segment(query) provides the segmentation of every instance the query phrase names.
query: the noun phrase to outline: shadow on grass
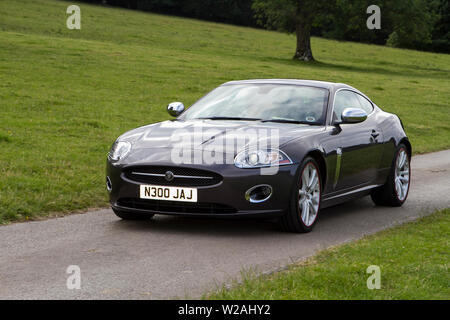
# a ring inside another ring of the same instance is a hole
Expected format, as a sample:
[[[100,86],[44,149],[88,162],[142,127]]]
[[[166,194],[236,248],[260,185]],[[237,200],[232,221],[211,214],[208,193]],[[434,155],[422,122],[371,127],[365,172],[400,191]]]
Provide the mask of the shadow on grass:
[[[288,59],[271,57],[260,58],[262,61],[294,66],[302,66],[319,69],[327,70],[362,73],[368,73],[391,76],[423,77],[427,78],[431,77],[430,72],[433,72],[432,76],[436,78],[442,78],[446,79],[448,75],[448,71],[434,68],[428,68],[399,64],[388,62],[383,62],[383,64],[390,65],[397,69],[390,69],[379,67],[375,67],[370,65],[366,66],[350,65],[335,63],[323,62],[318,60],[310,62],[305,62],[292,59]]]

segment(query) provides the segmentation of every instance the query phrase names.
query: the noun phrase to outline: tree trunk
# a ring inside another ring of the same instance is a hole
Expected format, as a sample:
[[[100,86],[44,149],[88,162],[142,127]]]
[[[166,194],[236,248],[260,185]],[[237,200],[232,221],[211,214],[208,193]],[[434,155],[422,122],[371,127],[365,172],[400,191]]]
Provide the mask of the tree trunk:
[[[297,60],[306,61],[314,61],[312,53],[310,40],[311,22],[304,16],[299,16],[296,26],[297,48],[293,59]]]

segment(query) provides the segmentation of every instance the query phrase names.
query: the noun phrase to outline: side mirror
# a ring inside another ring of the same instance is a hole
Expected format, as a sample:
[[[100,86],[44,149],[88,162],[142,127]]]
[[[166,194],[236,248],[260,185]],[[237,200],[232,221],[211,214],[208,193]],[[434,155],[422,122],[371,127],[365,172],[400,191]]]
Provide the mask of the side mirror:
[[[365,121],[367,118],[367,113],[363,110],[359,108],[345,108],[342,113],[341,117],[342,121],[342,123],[359,123]]]
[[[174,117],[176,117],[180,115],[184,110],[185,108],[182,102],[172,102],[167,106],[167,110],[170,115]]]

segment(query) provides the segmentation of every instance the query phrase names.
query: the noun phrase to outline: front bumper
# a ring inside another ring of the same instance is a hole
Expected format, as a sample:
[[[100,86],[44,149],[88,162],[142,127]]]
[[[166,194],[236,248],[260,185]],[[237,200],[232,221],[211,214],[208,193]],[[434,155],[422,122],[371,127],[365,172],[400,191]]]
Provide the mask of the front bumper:
[[[140,199],[140,185],[145,183],[129,180],[123,170],[130,166],[124,165],[116,165],[107,161],[107,175],[111,181],[110,202],[112,208],[129,212],[187,216],[230,217],[273,217],[285,214],[289,207],[290,198],[298,165],[294,164],[279,167],[275,175],[261,175],[259,169],[240,169],[232,165],[188,165],[191,168],[207,170],[221,175],[224,179],[215,185],[203,186],[197,186],[197,203],[174,203],[167,201],[144,200]],[[245,199],[246,191],[256,185],[267,184],[271,186],[273,190],[271,197],[262,203],[252,203]],[[174,164],[160,163],[165,166]]]

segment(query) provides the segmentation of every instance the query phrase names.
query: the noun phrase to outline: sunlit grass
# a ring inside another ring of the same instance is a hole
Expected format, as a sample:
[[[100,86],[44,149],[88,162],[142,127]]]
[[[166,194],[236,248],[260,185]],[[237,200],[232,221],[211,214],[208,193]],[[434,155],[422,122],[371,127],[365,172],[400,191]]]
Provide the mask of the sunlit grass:
[[[368,236],[361,240],[326,250],[302,263],[290,266],[287,270],[267,276],[247,275],[240,284],[236,284],[230,289],[223,288],[204,297],[211,299],[292,299],[296,300],[311,299],[441,299],[448,300],[450,296],[450,275],[449,271],[450,249],[448,236],[450,232],[450,209],[446,209],[425,218]],[[380,289],[368,289],[367,280],[373,273],[367,274],[367,268],[373,265],[380,267]]]

